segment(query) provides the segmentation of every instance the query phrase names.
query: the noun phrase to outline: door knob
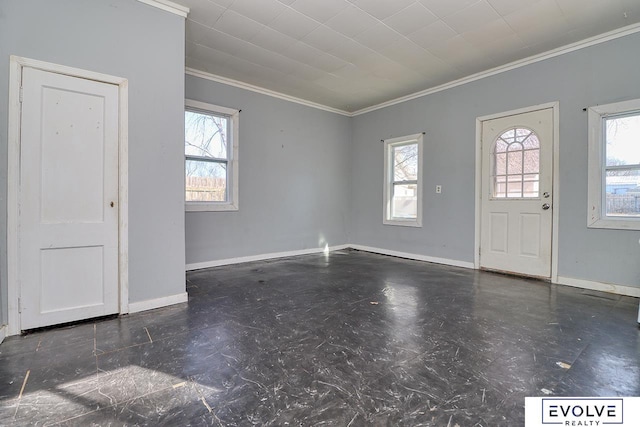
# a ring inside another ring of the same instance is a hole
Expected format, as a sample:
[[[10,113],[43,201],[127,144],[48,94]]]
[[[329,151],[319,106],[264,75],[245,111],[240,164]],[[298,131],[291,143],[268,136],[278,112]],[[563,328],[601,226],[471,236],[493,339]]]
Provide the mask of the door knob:
[[[550,204],[546,203],[545,202],[542,206],[543,211],[544,210],[548,210],[550,208]]]
[[[112,200],[110,203],[111,208],[112,207],[114,207],[114,203]]]

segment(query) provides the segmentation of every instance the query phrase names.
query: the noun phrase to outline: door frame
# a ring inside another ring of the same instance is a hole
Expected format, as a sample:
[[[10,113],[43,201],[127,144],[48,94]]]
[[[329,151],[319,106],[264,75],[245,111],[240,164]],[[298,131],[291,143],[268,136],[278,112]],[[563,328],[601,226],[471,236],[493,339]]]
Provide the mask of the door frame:
[[[550,279],[552,283],[557,283],[558,279],[558,247],[559,199],[559,104],[560,102],[556,101],[488,115],[476,118],[476,163],[475,186],[475,233],[474,256],[474,269],[480,269],[481,208],[482,184],[482,125],[484,121],[516,115],[546,109],[552,109],[553,122],[552,125],[552,132],[553,136],[552,147],[553,164],[552,171],[553,193],[552,228],[551,255],[551,275]]]
[[[19,197],[21,108],[20,96],[23,67],[28,67],[59,74],[116,85],[118,86],[119,118],[118,141],[118,275],[119,314],[129,313],[128,252],[128,79],[12,55],[10,59],[9,87],[8,128],[7,201],[7,243],[8,335],[15,335],[21,332],[20,306],[19,257]]]

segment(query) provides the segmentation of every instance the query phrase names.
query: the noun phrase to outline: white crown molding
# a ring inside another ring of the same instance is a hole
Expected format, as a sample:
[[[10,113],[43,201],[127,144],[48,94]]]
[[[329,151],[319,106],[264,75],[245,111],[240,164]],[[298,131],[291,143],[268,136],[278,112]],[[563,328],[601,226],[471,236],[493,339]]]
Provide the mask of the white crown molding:
[[[529,65],[572,52],[619,38],[639,32],[640,32],[640,23],[637,23],[595,36],[539,54],[519,60],[465,77],[454,81],[385,102],[350,113],[352,117],[394,105],[465,84],[488,77]]]
[[[137,0],[140,2],[160,9],[177,15],[186,18],[190,10],[189,8],[176,3],[172,2],[168,0]]]
[[[271,90],[240,81],[187,67],[185,70],[185,74],[204,79],[209,80],[269,96],[307,106],[325,111],[350,117],[352,114],[346,111],[327,106]]]

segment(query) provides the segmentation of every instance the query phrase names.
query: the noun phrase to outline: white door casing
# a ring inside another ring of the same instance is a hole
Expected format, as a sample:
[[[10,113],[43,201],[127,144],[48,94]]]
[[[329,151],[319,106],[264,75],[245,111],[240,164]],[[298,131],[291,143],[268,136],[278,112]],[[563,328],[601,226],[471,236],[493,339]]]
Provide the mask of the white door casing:
[[[127,252],[126,131],[126,80],[100,74],[17,57],[11,57],[10,90],[8,221],[9,335],[22,330],[120,312],[128,312]],[[22,102],[16,102],[19,85]]]
[[[552,277],[553,217],[554,187],[553,183],[554,155],[554,110],[550,108],[540,109],[481,121],[481,153],[480,240],[479,263],[480,268],[533,276],[548,279]],[[505,172],[496,170],[497,164],[494,155],[497,140],[502,135],[516,128],[521,130],[524,139],[530,130],[539,142],[539,170],[537,174],[522,175],[536,180],[528,185],[530,191],[518,196],[506,192],[507,184],[503,184],[494,175]],[[498,188],[506,193],[499,193],[499,197],[495,192]]]

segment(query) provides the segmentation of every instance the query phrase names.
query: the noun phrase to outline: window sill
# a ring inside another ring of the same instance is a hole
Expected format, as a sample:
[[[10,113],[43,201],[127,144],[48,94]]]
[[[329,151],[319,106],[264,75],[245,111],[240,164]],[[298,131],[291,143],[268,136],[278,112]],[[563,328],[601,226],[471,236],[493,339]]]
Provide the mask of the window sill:
[[[238,204],[231,203],[225,202],[226,203],[218,202],[185,202],[185,212],[216,212],[235,211],[239,210]]]
[[[633,230],[640,230],[640,218],[635,219],[615,218],[600,218],[602,219],[597,219],[587,224],[588,228],[603,229]]]
[[[417,227],[421,228],[422,224],[420,220],[412,220],[390,219],[386,219],[384,220],[383,221],[383,225],[401,226],[410,227]]]

